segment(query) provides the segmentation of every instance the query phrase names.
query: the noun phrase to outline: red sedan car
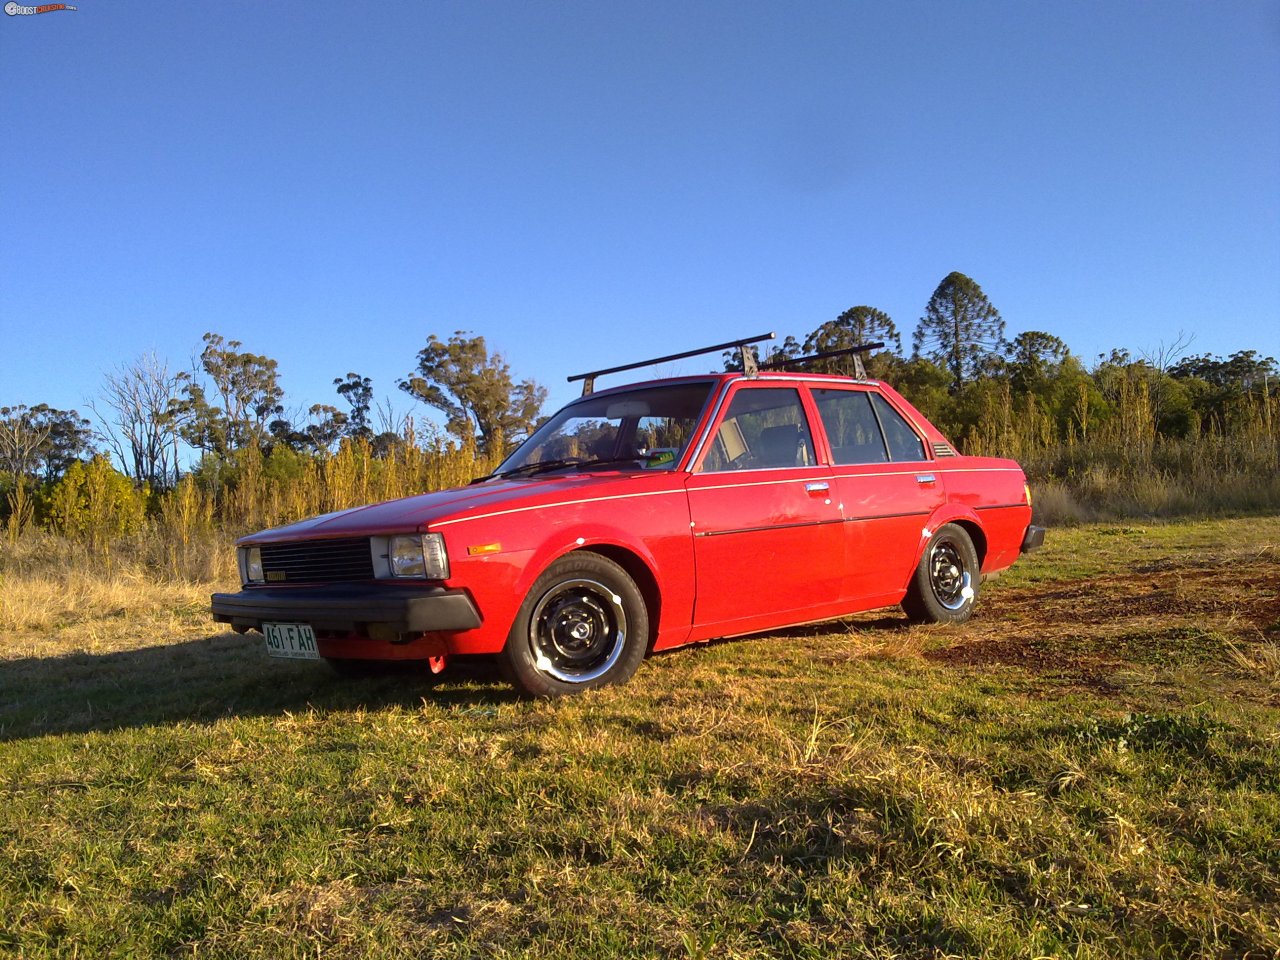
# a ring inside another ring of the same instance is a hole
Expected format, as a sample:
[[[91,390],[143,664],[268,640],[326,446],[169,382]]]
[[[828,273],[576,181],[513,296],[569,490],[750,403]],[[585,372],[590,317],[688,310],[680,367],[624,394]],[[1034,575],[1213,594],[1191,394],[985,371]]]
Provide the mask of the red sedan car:
[[[1031,525],[1030,493],[1020,466],[1007,459],[964,457],[900,394],[878,380],[758,369],[744,352],[746,372],[687,376],[594,391],[594,373],[583,396],[553,415],[490,476],[463,487],[340,512],[252,535],[237,542],[243,590],[212,596],[213,617],[239,631],[260,630],[274,656],[329,659],[339,669],[361,661],[418,659],[440,669],[449,655],[493,654],[514,684],[531,695],[556,695],[628,680],[647,653],[714,638],[749,634],[898,604],[918,622],[962,622],[971,615],[983,576],[1000,571],[1043,542],[1044,529]]]

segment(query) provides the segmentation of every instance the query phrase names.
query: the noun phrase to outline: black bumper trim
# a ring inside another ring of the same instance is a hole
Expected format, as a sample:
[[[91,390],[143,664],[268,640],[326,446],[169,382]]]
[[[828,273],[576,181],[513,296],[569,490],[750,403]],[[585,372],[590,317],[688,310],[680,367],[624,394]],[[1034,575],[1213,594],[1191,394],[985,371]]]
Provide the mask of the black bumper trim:
[[[473,601],[465,591],[433,587],[428,588],[394,587],[373,584],[327,585],[284,588],[247,588],[238,593],[213,593],[211,600],[213,619],[236,627],[260,629],[263,622],[306,622],[315,629],[360,632],[372,624],[385,626],[397,633],[408,633],[469,630],[479,627],[482,621]]]
[[[1021,552],[1026,553],[1039,548],[1043,545],[1046,532],[1046,528],[1034,525],[1029,525],[1025,533],[1021,546]]]

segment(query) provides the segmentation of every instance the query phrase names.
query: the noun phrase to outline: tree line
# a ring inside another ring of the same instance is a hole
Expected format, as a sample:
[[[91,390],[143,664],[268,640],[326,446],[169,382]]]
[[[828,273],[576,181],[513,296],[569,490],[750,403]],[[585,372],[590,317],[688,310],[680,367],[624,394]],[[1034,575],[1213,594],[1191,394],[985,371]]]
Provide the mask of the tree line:
[[[397,389],[439,413],[444,428],[393,413],[390,402],[376,402],[372,380],[353,371],[334,379],[335,401],[290,410],[276,360],[209,332],[192,370],[177,370],[149,354],[108,372],[86,415],[41,404],[0,407],[0,517],[12,541],[33,525],[102,543],[161,516],[198,515],[235,528],[297,515],[464,480],[495,462],[539,423],[548,391],[532,379],[516,377],[483,337],[459,330],[444,340],[432,333]],[[1276,360],[1245,349],[1228,356],[1184,355],[1187,338],[1145,356],[1117,348],[1087,364],[1053,333],[1031,330],[1007,339],[1004,319],[974,279],[955,271],[941,280],[915,324],[909,353],[894,319],[875,306],[855,305],[802,336],[790,335],[763,360],[791,358],[878,341],[886,346],[866,359],[868,375],[891,382],[967,453],[1017,455],[1038,481],[1071,485],[1079,497],[1106,496],[1104,475],[1130,482],[1200,472],[1202,486],[1241,472],[1266,478],[1247,505],[1280,505],[1280,446],[1273,414],[1280,390]],[[851,357],[816,361],[814,369],[853,374]],[[1208,492],[1192,484],[1188,498]],[[726,354],[726,370],[741,361]]]
[[[904,353],[900,331],[889,315],[873,306],[855,306],[817,327],[802,340],[790,335],[768,359],[803,356],[880,341],[887,346],[867,360],[868,375],[889,381],[962,447],[970,447],[989,431],[992,406],[1012,406],[1022,420],[1021,433],[1040,437],[1046,445],[1075,443],[1114,429],[1139,401],[1148,408],[1152,437],[1185,440],[1208,434],[1227,435],[1262,424],[1271,428],[1271,413],[1280,394],[1280,370],[1275,359],[1249,349],[1224,358],[1210,354],[1182,355],[1191,338],[1184,335],[1144,356],[1117,347],[1088,365],[1071,351],[1064,340],[1046,331],[1030,330],[1008,339],[1003,318],[975,280],[955,271],[943,279],[929,299],[912,335],[912,351]],[[853,375],[853,362],[849,357],[815,362],[810,368]],[[726,355],[725,369],[733,369],[739,361]]]

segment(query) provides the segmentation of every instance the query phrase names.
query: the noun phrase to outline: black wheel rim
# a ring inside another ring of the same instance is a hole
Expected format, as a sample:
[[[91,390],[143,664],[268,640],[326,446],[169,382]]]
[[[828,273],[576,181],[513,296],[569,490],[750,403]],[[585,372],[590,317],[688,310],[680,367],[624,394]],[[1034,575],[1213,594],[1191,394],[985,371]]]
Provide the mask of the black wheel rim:
[[[930,557],[930,585],[935,598],[945,608],[952,611],[961,610],[973,597],[972,578],[958,545],[949,539],[943,539],[934,544]]]
[[[590,579],[574,579],[555,584],[540,598],[530,617],[530,644],[535,667],[539,672],[565,683],[584,683],[598,679],[611,669],[623,652],[628,624],[621,597],[605,585]]]

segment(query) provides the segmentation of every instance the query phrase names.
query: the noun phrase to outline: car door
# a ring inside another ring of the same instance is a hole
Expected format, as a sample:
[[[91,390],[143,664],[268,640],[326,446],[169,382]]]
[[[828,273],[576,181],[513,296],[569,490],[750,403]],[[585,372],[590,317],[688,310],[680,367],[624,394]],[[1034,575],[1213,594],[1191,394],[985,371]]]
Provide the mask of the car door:
[[[828,467],[818,463],[810,425],[798,389],[757,383],[736,384],[699,453],[687,485],[694,543],[696,595],[694,621],[699,626],[719,625],[742,632],[809,618],[803,613],[836,602],[843,582],[844,544],[839,507],[831,492],[832,477]]]
[[[909,580],[925,538],[926,521],[945,500],[945,490],[926,455],[924,442],[905,418],[875,390],[850,386],[811,390],[831,450],[833,489],[842,508],[848,561],[841,597],[861,605],[898,602]]]

